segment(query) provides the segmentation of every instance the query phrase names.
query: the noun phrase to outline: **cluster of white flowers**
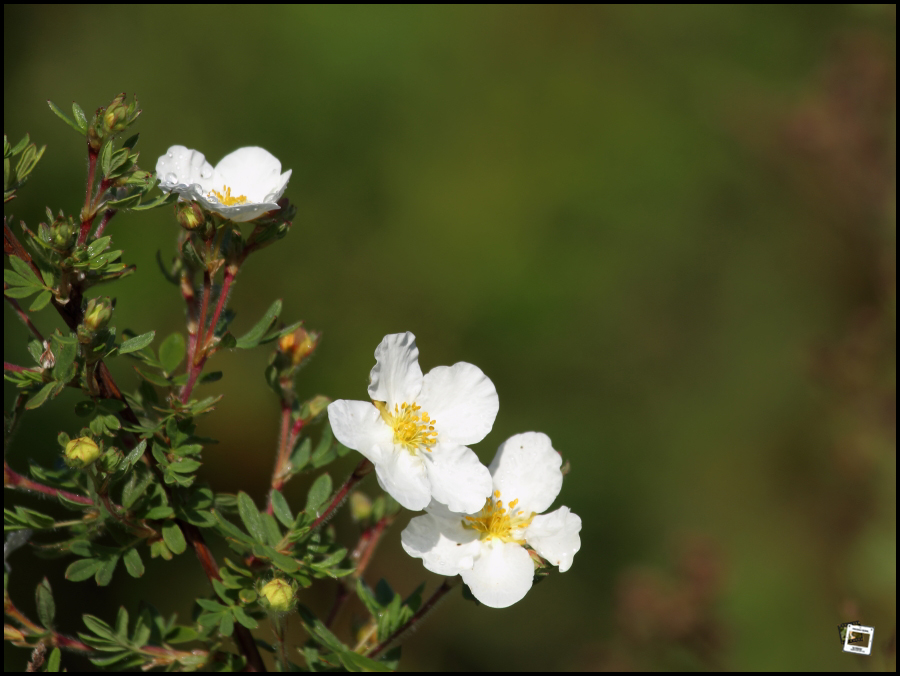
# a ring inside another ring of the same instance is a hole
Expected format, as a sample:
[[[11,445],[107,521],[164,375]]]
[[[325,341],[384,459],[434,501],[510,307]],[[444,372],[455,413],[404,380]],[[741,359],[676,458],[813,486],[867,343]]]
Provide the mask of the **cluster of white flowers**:
[[[379,485],[404,507],[427,512],[413,519],[402,534],[402,547],[412,556],[421,558],[426,568],[444,576],[460,575],[475,597],[485,605],[501,609],[520,601],[532,586],[536,555],[566,572],[580,546],[581,519],[566,507],[542,514],[554,502],[562,486],[561,458],[545,434],[534,432],[515,435],[502,444],[489,468],[483,466],[468,445],[482,440],[492,428],[499,406],[496,388],[478,367],[462,362],[449,367],[439,366],[422,376],[414,336],[410,333],[387,335],[375,351],[376,363],[370,374],[369,402],[340,400],[329,405],[328,414],[336,438],[346,446],[360,452],[374,464]]]

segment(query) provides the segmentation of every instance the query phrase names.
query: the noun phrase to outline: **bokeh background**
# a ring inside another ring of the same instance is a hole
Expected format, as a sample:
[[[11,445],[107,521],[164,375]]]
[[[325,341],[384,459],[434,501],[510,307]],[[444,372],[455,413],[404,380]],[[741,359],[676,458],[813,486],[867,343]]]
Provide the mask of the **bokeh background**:
[[[896,586],[895,244],[896,16],[894,6],[714,7],[254,7],[8,6],[4,7],[4,127],[14,141],[27,131],[49,150],[8,214],[36,226],[46,205],[76,214],[83,197],[86,164],[82,142],[47,110],[46,99],[94,110],[123,90],[140,97],[142,166],[149,169],[172,143],[201,149],[213,163],[238,146],[263,145],[294,172],[286,195],[300,208],[289,237],[248,262],[232,296],[238,334],[250,327],[274,298],[284,298],[284,318],[324,332],[320,350],[300,378],[300,393],[363,400],[374,348],[386,333],[410,330],[418,337],[423,368],[469,360],[484,369],[499,390],[501,408],[492,433],[474,448],[485,463],[513,432],[543,430],[572,465],[559,500],[583,517],[582,548],[570,572],[549,577],[509,610],[480,609],[456,593],[404,645],[403,669],[509,670],[574,669],[894,669]],[[262,379],[268,352],[216,355],[226,378],[206,390],[226,397],[200,429],[222,441],[207,451],[201,475],[220,491],[246,490],[263,504],[278,434],[277,402]],[[11,556],[13,598],[33,616],[33,586],[47,573],[55,591],[61,630],[80,631],[83,611],[111,619],[121,603],[133,611],[142,597],[185,619],[206,581],[189,553],[166,565],[155,560],[138,583],[119,571],[108,589],[62,579],[66,562],[41,562],[24,549]],[[104,291],[118,297],[116,326],[165,335],[184,327],[183,303],[153,261],[171,253],[177,228],[168,209],[116,217],[108,231],[139,273]],[[70,392],[29,416],[8,457],[14,468],[55,461],[57,431],[79,429]],[[440,582],[398,546],[406,515],[388,533],[366,575],[371,585],[384,576],[401,592]],[[876,627],[872,657],[842,654],[836,625],[855,620]],[[25,330],[5,309],[5,359],[25,363]],[[328,583],[304,602],[325,614],[336,590]],[[338,626],[346,638],[361,607],[350,605]],[[25,651],[5,650],[7,669],[24,668]],[[308,480],[287,486],[289,501],[302,504]],[[113,369],[123,388],[137,384],[127,364]],[[60,324],[49,309],[37,317],[45,332]],[[335,524],[351,544],[354,526],[342,515]],[[72,670],[93,668],[69,654],[62,664]],[[332,472],[338,481],[357,461],[351,456]]]

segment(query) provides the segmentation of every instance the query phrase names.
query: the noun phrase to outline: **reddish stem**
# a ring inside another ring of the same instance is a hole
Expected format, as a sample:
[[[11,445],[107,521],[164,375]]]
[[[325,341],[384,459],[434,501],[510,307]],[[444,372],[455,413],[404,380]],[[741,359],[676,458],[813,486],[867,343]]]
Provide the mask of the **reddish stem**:
[[[37,372],[40,370],[36,368],[23,367],[13,364],[4,361],[4,370],[14,372]]]
[[[91,498],[79,495],[60,489],[53,488],[36,482],[14,471],[4,462],[4,486],[10,488],[38,493],[54,497],[63,497],[69,501],[81,504],[93,506],[93,501]]]
[[[104,231],[106,226],[112,218],[117,213],[117,209],[107,209],[104,213],[103,217],[94,234],[94,240],[100,237]]]
[[[290,435],[290,431],[291,405],[286,401],[282,399],[281,412],[281,425],[279,437],[279,444],[271,484],[271,488],[267,508],[267,514],[273,514],[272,492],[281,489],[284,483],[284,479],[283,475],[284,467],[288,460],[289,454],[292,447],[289,443]]]
[[[315,520],[311,526],[311,530],[314,530],[331,517],[333,513],[344,501],[352,488],[373,469],[374,465],[367,459],[363,459],[341,487],[324,512]]]
[[[39,341],[44,345],[44,339],[41,333],[15,299],[4,296],[5,300],[12,306],[20,319]]]
[[[88,144],[89,161],[88,178],[84,208],[82,214],[82,220],[77,245],[82,245],[86,242],[95,214],[90,213],[91,211],[93,187],[96,169],[98,153]]]
[[[404,634],[418,624],[458,582],[459,578],[446,578],[442,584],[435,592],[411,618],[371,651],[366,657],[374,658],[376,657]]]

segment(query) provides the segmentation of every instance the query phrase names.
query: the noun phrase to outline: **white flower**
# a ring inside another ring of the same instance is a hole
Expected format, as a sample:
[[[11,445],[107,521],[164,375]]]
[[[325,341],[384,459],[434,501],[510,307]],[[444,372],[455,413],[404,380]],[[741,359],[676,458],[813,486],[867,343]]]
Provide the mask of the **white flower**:
[[[467,515],[454,513],[443,505],[432,502],[427,509],[427,514],[413,519],[401,535],[402,546],[409,555],[423,559],[426,569],[444,576],[460,575],[473,594],[481,603],[494,608],[506,608],[522,599],[532,586],[534,571],[533,559],[523,545],[527,544],[543,558],[564,572],[571,567],[574,555],[580,548],[581,519],[564,506],[548,514],[540,514],[553,503],[562,486],[561,457],[551,446],[550,438],[541,433],[529,432],[513,436],[501,445],[490,467],[494,491],[479,513]]]
[[[374,464],[378,481],[382,488],[402,505],[410,510],[422,510],[434,499],[462,512],[477,511],[491,491],[491,474],[466,445],[480,441],[491,429],[499,408],[497,392],[491,380],[476,366],[462,362],[453,365],[436,367],[423,377],[413,333],[387,335],[375,350],[376,364],[371,371],[368,392],[373,402],[338,400],[329,405],[328,412],[334,435],[342,444],[360,452]]]
[[[269,211],[280,209],[277,202],[284,192],[291,174],[291,169],[282,174],[280,161],[263,148],[255,147],[240,148],[223,158],[216,167],[212,166],[199,151],[176,145],[170,147],[166,154],[158,159],[156,170],[162,192],[177,192],[182,200],[199,202],[206,210],[217,212],[233,222],[244,222],[252,220]]]

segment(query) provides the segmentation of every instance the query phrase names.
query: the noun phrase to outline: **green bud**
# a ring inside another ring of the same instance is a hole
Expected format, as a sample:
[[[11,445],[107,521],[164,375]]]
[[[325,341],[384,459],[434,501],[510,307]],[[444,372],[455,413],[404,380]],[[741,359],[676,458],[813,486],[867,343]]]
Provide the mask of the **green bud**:
[[[124,104],[125,98],[125,92],[116,96],[112,102],[106,109],[103,114],[103,132],[106,134],[123,131],[127,126],[128,111],[129,107]]]
[[[369,519],[372,514],[373,508],[372,500],[365,494],[359,491],[355,491],[350,495],[349,503],[351,516],[356,523]]]
[[[79,438],[70,440],[65,447],[65,456],[68,462],[71,466],[81,468],[86,467],[93,463],[100,455],[100,450],[97,444],[89,437],[81,437]]]
[[[285,612],[291,609],[295,602],[293,587],[286,581],[279,578],[275,578],[263,586],[260,592],[260,600],[271,610],[277,612]]]
[[[70,218],[57,218],[49,225],[49,245],[56,251],[62,253],[70,251],[75,244],[78,230],[73,222]]]
[[[186,230],[192,232],[204,229],[207,221],[207,216],[200,206],[195,202],[177,202],[175,206],[175,216],[178,223]]]
[[[98,331],[106,327],[112,315],[113,309],[113,303],[109,297],[96,297],[89,300],[85,312],[83,324],[89,331],[94,332]]]

